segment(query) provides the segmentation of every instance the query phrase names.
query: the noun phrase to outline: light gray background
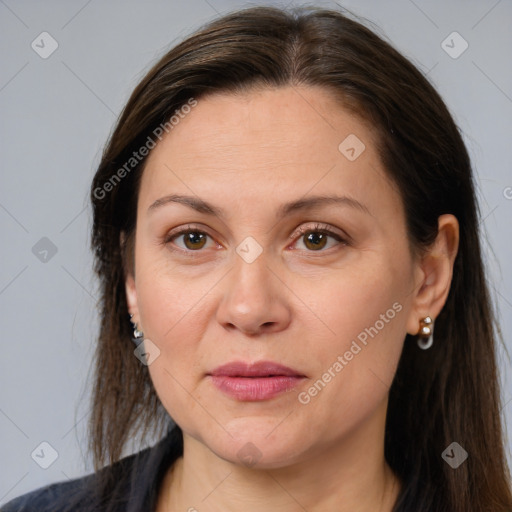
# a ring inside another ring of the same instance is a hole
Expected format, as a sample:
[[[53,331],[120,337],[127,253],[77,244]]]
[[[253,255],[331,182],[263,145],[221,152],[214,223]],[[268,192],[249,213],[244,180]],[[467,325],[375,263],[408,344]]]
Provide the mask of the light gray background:
[[[138,1],[28,1],[0,0],[0,33],[2,66],[0,70],[1,148],[0,224],[1,230],[0,301],[2,348],[0,360],[0,505],[22,493],[51,482],[79,476],[92,470],[85,452],[85,431],[88,409],[87,380],[97,326],[96,291],[91,269],[92,260],[89,248],[90,209],[87,202],[88,189],[104,143],[131,90],[158,56],[193,30],[219,14],[250,4],[238,0]],[[476,170],[483,221],[488,241],[484,243],[494,299],[500,315],[503,335],[509,351],[512,346],[512,247],[510,223],[512,213],[511,136],[512,132],[512,73],[510,68],[512,43],[512,3],[508,0],[408,1],[351,0],[340,3],[375,23],[394,45],[426,72],[445,99],[463,132]],[[501,412],[507,424],[512,426],[512,369],[503,347],[498,348],[505,404]],[[30,455],[42,441],[48,441],[60,455],[48,469],[39,468]],[[43,30],[49,32],[60,46],[48,59],[42,59],[30,46]],[[446,54],[440,43],[454,31],[458,31],[470,46],[457,60]],[[42,237],[48,237],[59,251],[42,263],[31,250]],[[334,1],[315,4],[336,8]]]

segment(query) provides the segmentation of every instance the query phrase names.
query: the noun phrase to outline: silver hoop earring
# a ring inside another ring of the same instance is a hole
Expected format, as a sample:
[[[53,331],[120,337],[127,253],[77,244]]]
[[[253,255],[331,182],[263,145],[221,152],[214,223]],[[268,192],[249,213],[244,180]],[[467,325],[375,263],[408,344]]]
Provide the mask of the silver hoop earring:
[[[418,336],[417,343],[419,348],[425,350],[429,349],[433,344],[433,338],[434,322],[430,315],[420,320],[420,327],[417,336]]]
[[[133,330],[133,336],[132,340],[135,344],[137,346],[143,341],[144,335],[143,331],[139,330],[138,327],[137,323],[132,322],[131,320],[133,316],[134,315],[130,314],[130,322],[132,326]]]

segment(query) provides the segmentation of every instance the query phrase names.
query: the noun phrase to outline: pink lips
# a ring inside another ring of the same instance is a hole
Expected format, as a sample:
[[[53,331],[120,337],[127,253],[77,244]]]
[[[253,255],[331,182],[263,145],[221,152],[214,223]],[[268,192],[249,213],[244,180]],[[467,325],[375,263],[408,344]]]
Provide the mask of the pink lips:
[[[258,401],[267,400],[294,388],[305,376],[297,371],[276,363],[263,361],[252,364],[241,362],[231,362],[217,368],[208,374],[215,386],[230,397],[242,401]]]

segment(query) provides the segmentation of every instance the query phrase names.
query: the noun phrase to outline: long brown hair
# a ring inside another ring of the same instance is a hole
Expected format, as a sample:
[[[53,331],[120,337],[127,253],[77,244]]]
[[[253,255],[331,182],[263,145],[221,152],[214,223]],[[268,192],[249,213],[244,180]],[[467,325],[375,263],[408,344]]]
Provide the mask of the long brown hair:
[[[498,512],[512,509],[512,497],[500,418],[500,400],[495,351],[495,324],[483,267],[479,237],[479,219],[470,161],[463,140],[445,104],[426,78],[410,62],[368,28],[339,12],[314,8],[301,8],[288,11],[266,6],[239,11],[213,21],[166,53],[151,69],[132,93],[105,150],[91,188],[94,217],[92,244],[101,290],[101,328],[98,341],[90,437],[96,467],[119,460],[130,439],[137,433],[160,432],[170,421],[156,395],[146,367],[134,357],[124,286],[125,273],[130,269],[139,182],[146,158],[128,168],[125,162],[192,97],[198,101],[208,93],[241,91],[254,86],[319,85],[337,93],[343,106],[372,122],[379,136],[379,152],[386,170],[401,192],[411,246],[421,251],[436,238],[438,217],[448,212],[456,216],[461,226],[459,251],[454,266],[452,286],[445,306],[436,321],[435,344],[429,351],[419,350],[414,338],[408,335],[390,392],[385,441],[385,456],[390,466],[405,484],[394,511]],[[440,455],[453,442],[459,443],[470,456],[455,470]],[[127,243],[121,243],[122,232]]]

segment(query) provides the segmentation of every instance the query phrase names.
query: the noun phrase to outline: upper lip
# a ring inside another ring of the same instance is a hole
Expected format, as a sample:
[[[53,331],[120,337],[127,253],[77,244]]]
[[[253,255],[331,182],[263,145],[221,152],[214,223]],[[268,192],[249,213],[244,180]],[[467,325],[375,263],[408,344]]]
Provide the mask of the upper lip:
[[[263,361],[252,363],[248,363],[241,361],[233,361],[215,368],[209,375],[216,376],[241,377],[258,377],[281,376],[286,376],[305,377],[302,373],[293,369],[271,361]]]

